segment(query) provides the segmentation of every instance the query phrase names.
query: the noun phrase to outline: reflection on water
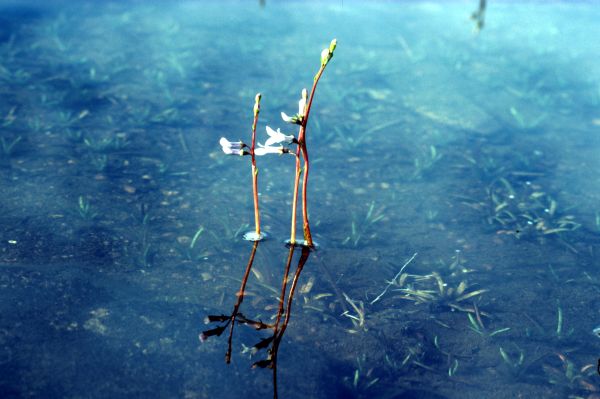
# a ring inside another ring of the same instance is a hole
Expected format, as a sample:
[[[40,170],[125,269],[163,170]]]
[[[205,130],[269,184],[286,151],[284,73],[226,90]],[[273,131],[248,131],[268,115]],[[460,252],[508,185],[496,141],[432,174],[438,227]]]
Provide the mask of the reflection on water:
[[[0,2],[0,392],[2,397],[272,397],[274,390],[283,398],[362,398],[597,397],[600,391],[597,369],[600,341],[593,331],[600,324],[598,254],[600,249],[599,66],[600,9],[592,2],[485,2],[485,27],[475,35],[470,17],[480,2],[266,2],[206,2],[168,4],[84,3],[69,6]],[[309,87],[320,62],[314,55],[334,37],[340,41],[333,64],[317,94],[308,128],[312,167],[309,190],[311,232],[320,249],[303,255],[301,249],[286,249],[295,165],[292,157],[259,158],[261,225],[271,238],[254,246],[241,238],[254,222],[252,192],[246,158],[224,158],[218,138],[247,139],[249,107],[258,91],[264,94],[258,132],[265,133],[265,125],[281,126],[280,111],[296,110],[299,88]],[[223,334],[200,343],[197,336],[202,328]],[[251,365],[272,367],[274,374]],[[211,325],[200,327],[207,314]]]
[[[231,362],[233,332],[236,322],[253,328],[258,331],[263,330],[271,330],[272,334],[262,339],[251,347],[245,347],[244,352],[255,354],[263,349],[267,352],[265,358],[254,362],[252,368],[271,368],[273,375],[273,387],[274,397],[278,398],[277,377],[278,353],[282,338],[288,326],[291,317],[293,300],[301,273],[312,250],[306,246],[301,246],[301,254],[288,292],[287,287],[289,279],[290,268],[294,255],[296,245],[289,245],[289,251],[282,280],[282,287],[278,302],[279,303],[273,323],[265,323],[260,320],[253,320],[249,319],[241,313],[240,308],[246,292],[246,286],[254,260],[259,241],[255,241],[253,245],[249,260],[245,270],[240,289],[236,294],[237,299],[231,315],[208,315],[206,321],[208,323],[223,323],[217,327],[204,331],[200,335],[201,342],[205,342],[210,336],[220,336],[227,327],[229,327],[228,345],[225,357],[226,364]]]

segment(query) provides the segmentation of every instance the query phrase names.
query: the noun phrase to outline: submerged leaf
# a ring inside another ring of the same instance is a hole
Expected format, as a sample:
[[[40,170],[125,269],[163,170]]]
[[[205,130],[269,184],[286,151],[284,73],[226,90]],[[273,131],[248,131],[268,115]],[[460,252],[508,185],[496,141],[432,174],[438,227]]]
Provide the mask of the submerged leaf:
[[[455,299],[456,302],[464,301],[465,300],[482,294],[490,290],[486,289],[482,289],[472,292],[468,293]]]

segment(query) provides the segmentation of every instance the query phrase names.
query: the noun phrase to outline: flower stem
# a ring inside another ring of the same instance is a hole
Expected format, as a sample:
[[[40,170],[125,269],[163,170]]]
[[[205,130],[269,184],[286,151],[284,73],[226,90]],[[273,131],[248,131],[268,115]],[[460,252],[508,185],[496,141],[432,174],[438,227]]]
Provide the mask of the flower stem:
[[[292,211],[291,228],[290,243],[292,246],[295,245],[296,239],[296,223],[297,205],[300,175],[302,172],[300,165],[300,159],[297,153],[296,155],[296,168],[294,184],[294,188],[292,202]]]
[[[307,246],[312,247],[313,243],[308,217],[307,202],[307,190],[309,166],[309,161],[305,137],[307,124],[317,85],[322,74],[327,64],[321,66],[314,78],[313,84],[303,117],[298,137],[297,162],[297,166],[296,183],[299,178],[299,156],[301,152],[304,160],[304,175],[302,185],[302,204],[303,226],[304,237]],[[297,188],[295,188],[295,195],[297,198]]]
[[[306,246],[313,247],[313,242],[308,219],[307,202],[307,187],[309,171],[309,160],[305,142],[302,146],[302,151],[304,162],[304,173],[302,185],[302,204],[303,226],[304,237],[306,242]]]
[[[255,151],[256,133],[256,128],[259,114],[260,110],[260,104],[261,94],[259,93],[255,96],[254,115],[252,130],[251,156],[252,166],[253,192],[254,206],[255,222],[255,226],[256,238],[260,239],[261,234],[260,225],[260,218],[258,198],[258,170],[256,167],[256,163],[254,149]]]
[[[255,222],[255,226],[256,238],[260,238],[261,234],[260,223],[260,219],[258,199],[258,170],[253,162],[252,166],[253,184],[254,210]]]
[[[302,144],[305,140],[304,137],[305,135],[307,123],[315,93],[317,85],[325,69],[326,65],[322,65],[315,76],[313,81],[313,85],[308,99],[304,116],[302,120],[302,124],[300,129],[298,141]]]

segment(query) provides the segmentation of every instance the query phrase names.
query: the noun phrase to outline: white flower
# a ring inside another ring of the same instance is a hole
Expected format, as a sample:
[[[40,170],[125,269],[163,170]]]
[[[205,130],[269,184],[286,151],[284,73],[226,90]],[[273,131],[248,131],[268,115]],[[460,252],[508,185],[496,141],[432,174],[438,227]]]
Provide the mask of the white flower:
[[[267,133],[270,137],[266,141],[264,145],[267,147],[273,144],[279,144],[283,143],[290,144],[296,141],[295,137],[292,135],[286,135],[281,133],[280,129],[274,130],[268,126],[266,126]]]
[[[246,146],[242,141],[234,142],[232,142],[228,140],[224,137],[222,137],[219,142],[222,147],[228,147],[234,149],[240,149]]]
[[[245,154],[243,150],[243,148],[247,146],[241,141],[235,142],[231,142],[224,137],[222,137],[219,142],[222,147],[222,149],[225,154],[232,155],[240,155],[240,156]]]
[[[242,149],[237,149],[225,147],[222,147],[223,152],[228,155],[238,155],[242,156],[246,154],[245,153]]]
[[[297,114],[291,117],[286,114],[287,113],[281,112],[281,116],[283,120],[287,123],[289,123],[298,124],[300,120]]]
[[[289,116],[285,113],[281,111],[281,117],[286,123],[290,123],[297,124],[301,125],[305,115],[305,111],[307,99],[308,94],[306,89],[303,89],[301,98],[298,104],[298,113],[293,116]]]
[[[257,156],[261,156],[269,154],[282,154],[286,152],[286,148],[285,150],[283,146],[276,147],[270,146],[264,146],[260,144],[259,143],[259,148],[254,149],[254,154]]]
[[[303,118],[305,115],[305,110],[307,99],[308,94],[306,89],[305,87],[302,91],[302,95],[300,100],[299,101],[299,108],[298,115],[302,116]]]

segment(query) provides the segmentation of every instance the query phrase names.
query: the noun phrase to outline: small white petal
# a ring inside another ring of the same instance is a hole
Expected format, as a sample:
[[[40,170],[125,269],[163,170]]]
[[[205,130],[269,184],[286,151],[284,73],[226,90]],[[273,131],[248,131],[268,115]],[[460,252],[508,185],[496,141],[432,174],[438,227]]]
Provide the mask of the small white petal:
[[[244,151],[242,149],[236,148],[226,147],[222,147],[223,152],[228,155],[244,155]]]
[[[284,143],[289,144],[294,143],[295,139],[295,136],[291,135],[286,135],[282,134],[282,138],[280,142],[280,143]]]
[[[275,147],[263,146],[259,144],[260,147],[255,149],[254,152],[255,156],[260,156],[268,154],[281,154],[283,150],[283,147]]]
[[[301,98],[299,101],[299,109],[298,114],[304,116],[306,103],[306,98]]]
[[[222,137],[219,142],[222,147],[224,148],[241,149],[246,146],[242,141],[232,142],[228,140],[224,137]]]
[[[292,121],[292,117],[289,116],[283,112],[281,112],[281,116],[284,121],[288,123],[293,123]]]
[[[280,133],[275,131],[267,125],[266,128],[267,133],[270,137],[274,137],[275,136],[279,133],[280,135]],[[283,112],[282,115],[284,115]]]
[[[295,137],[292,135],[286,135],[279,130],[275,131],[268,126],[266,126],[267,133],[270,137],[266,141],[264,146],[268,147],[270,145],[283,143],[290,144],[294,142]]]

